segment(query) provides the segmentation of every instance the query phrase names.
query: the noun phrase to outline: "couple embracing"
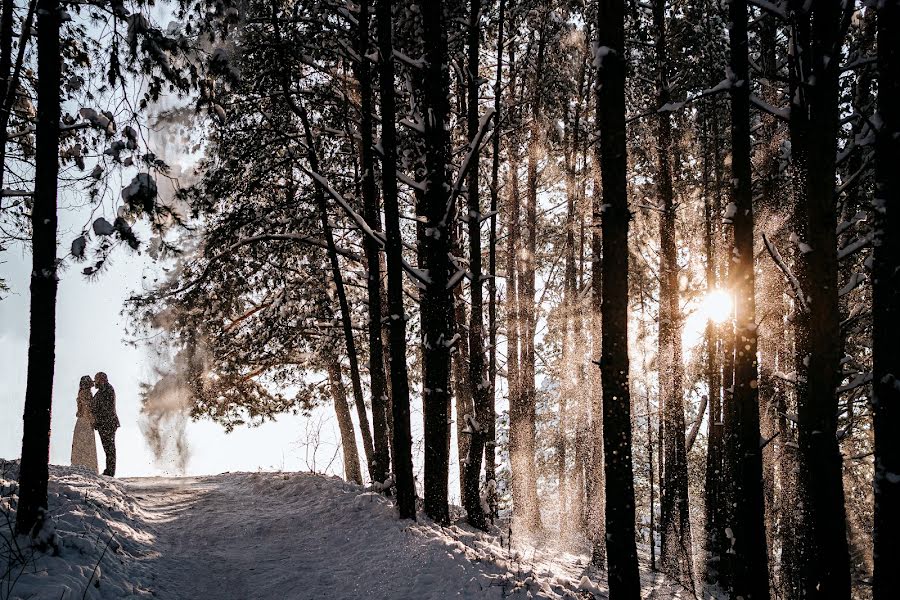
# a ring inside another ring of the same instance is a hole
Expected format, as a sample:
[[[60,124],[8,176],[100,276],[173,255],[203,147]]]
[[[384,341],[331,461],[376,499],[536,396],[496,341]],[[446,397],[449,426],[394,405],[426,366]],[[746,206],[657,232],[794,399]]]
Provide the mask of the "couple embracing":
[[[105,373],[99,371],[92,380],[90,376],[81,377],[77,401],[77,417],[73,439],[71,464],[86,467],[96,472],[98,468],[97,453],[94,430],[98,432],[106,458],[106,467],[102,475],[115,476],[116,463],[115,433],[120,424],[115,410],[115,392]],[[98,390],[92,395],[94,385]]]

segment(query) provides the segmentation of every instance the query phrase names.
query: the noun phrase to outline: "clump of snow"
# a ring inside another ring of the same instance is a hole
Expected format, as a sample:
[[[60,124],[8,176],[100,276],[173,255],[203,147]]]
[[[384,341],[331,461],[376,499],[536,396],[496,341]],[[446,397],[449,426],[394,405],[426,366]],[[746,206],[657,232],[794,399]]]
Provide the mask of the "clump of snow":
[[[48,518],[39,536],[43,549],[26,537],[13,535],[18,496],[18,463],[0,459],[0,576],[0,597],[12,599],[25,598],[40,600],[152,598],[154,562],[158,555],[154,548],[154,537],[147,529],[141,507],[118,481],[99,476],[79,467],[51,467],[48,495]]]
[[[143,213],[152,214],[156,203],[157,193],[157,186],[155,181],[149,173],[138,173],[132,180],[129,185],[122,190],[122,199],[133,213],[138,215]]]

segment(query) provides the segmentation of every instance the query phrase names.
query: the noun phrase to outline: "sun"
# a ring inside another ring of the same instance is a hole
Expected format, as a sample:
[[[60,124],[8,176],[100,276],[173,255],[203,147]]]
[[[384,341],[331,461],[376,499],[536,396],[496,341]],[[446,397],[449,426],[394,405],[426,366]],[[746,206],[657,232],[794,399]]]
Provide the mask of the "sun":
[[[714,289],[703,296],[697,311],[704,321],[708,320],[718,324],[724,323],[731,317],[733,310],[733,301],[731,297],[725,290],[719,289]]]
[[[682,326],[682,345],[685,352],[689,352],[701,342],[707,329],[707,324],[712,323],[718,325],[725,323],[731,318],[733,310],[733,299],[727,290],[715,288],[691,301]]]

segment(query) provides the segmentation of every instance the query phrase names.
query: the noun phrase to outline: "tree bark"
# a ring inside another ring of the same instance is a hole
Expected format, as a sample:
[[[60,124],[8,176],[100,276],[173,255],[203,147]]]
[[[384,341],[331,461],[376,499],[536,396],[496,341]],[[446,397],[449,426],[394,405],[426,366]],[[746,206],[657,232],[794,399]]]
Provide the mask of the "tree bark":
[[[450,369],[451,335],[453,315],[452,292],[448,287],[450,272],[450,224],[454,212],[450,202],[450,179],[447,169],[449,161],[449,134],[447,127],[449,88],[447,56],[447,38],[442,0],[421,4],[426,65],[424,69],[423,94],[424,137],[427,186],[424,194],[426,226],[422,241],[424,265],[429,279],[422,294],[423,402],[425,441],[425,512],[438,523],[449,522],[448,491],[449,449],[446,442],[449,432],[448,413],[450,401]]]
[[[23,437],[19,479],[19,499],[16,524],[18,534],[37,534],[42,527],[47,503],[51,414],[55,358],[55,335],[57,288],[57,200],[59,141],[61,63],[60,52],[60,6],[58,0],[40,0],[37,11],[38,111],[36,130],[35,169],[35,187],[31,214],[33,263],[30,291],[30,331],[26,388],[23,418]]]
[[[731,87],[732,202],[734,206],[732,255],[730,264],[735,302],[734,319],[734,372],[733,399],[735,411],[735,433],[727,437],[736,444],[734,454],[739,460],[733,467],[733,490],[734,506],[731,523],[735,569],[732,578],[732,595],[750,600],[769,600],[768,562],[760,435],[757,352],[757,326],[755,310],[755,285],[753,244],[754,222],[751,173],[750,92],[747,22],[748,9],[746,0],[730,0],[730,64],[737,83]]]
[[[453,289],[454,315],[454,328],[459,337],[452,358],[454,397],[459,477],[459,488],[464,507],[465,497],[468,491],[466,476],[472,438],[467,423],[467,417],[474,417],[473,400],[473,389],[470,383],[470,355],[466,303],[463,294],[463,286],[460,284]],[[462,224],[454,228],[453,244],[454,254],[462,256]]]
[[[541,102],[542,98],[541,83],[545,52],[545,39],[543,25],[539,33],[536,65],[530,102],[531,122],[526,169],[526,188],[524,249],[519,260],[518,288],[519,296],[518,302],[520,333],[520,403],[515,426],[518,431],[518,453],[512,469],[518,469],[523,503],[515,508],[526,529],[537,531],[542,528],[539,501],[537,495],[537,474],[535,462],[536,444],[536,397],[535,376],[536,280],[535,273],[536,265],[538,160],[542,114]]]
[[[718,328],[711,320],[706,327],[706,377],[709,390],[709,408],[704,492],[706,561],[705,566],[705,581],[712,586],[718,585],[721,559],[725,549],[723,543],[723,502],[721,481],[723,476],[723,428],[721,372],[719,362]],[[713,126],[711,147],[706,150],[704,160],[704,171],[707,184],[709,171],[713,170],[714,180],[704,195],[706,271],[707,289],[712,290],[718,286],[718,259],[715,251],[719,236],[718,222],[721,212],[721,170],[719,162],[719,150],[718,127]],[[714,125],[718,120],[713,106],[707,121]]]
[[[368,328],[370,388],[371,398],[373,435],[373,453],[369,468],[372,481],[382,483],[387,479],[389,464],[387,416],[387,390],[381,332],[382,305],[381,300],[381,269],[379,244],[369,236],[364,236],[364,249],[367,266],[367,292],[369,319]],[[373,107],[371,71],[367,57],[369,53],[369,39],[370,8],[368,0],[359,0],[357,53],[360,58],[355,67],[360,89],[360,156],[362,168],[362,187],[364,218],[373,231],[379,231],[381,227],[380,209],[375,182],[375,170],[373,144]]]
[[[657,122],[658,132],[657,163],[658,169],[658,192],[662,207],[660,218],[660,289],[659,330],[660,392],[662,400],[662,441],[664,454],[661,494],[661,562],[662,568],[684,583],[693,586],[692,544],[689,513],[687,459],[683,397],[683,364],[681,338],[681,314],[676,239],[676,208],[674,198],[672,167],[670,160],[672,153],[671,112],[658,112]],[[655,0],[653,7],[654,22],[656,29],[656,56],[658,68],[658,106],[663,107],[671,101],[669,87],[669,66],[664,0]]]
[[[318,180],[314,180],[314,194],[326,243],[326,247],[336,293],[338,299],[345,343],[350,369],[352,389],[361,431],[364,449],[370,472],[370,480],[373,476],[374,454],[373,442],[363,395],[355,342],[353,332],[353,325],[332,229],[328,219],[327,201],[322,185]],[[315,142],[307,111],[303,105],[290,99],[291,108],[301,120],[308,149],[308,159],[312,173],[320,174],[320,169]],[[286,99],[289,91],[285,88]]]
[[[502,72],[505,18],[505,0],[499,0],[496,78],[494,86],[494,126],[491,186],[491,213],[490,220],[488,288],[489,292],[488,320],[489,334],[489,363],[488,367],[490,419],[487,423],[487,438],[485,444],[485,480],[488,491],[488,501],[491,523],[497,516],[496,471],[496,390],[497,368],[496,352],[497,340],[497,317],[496,313],[497,297],[496,275],[497,271],[497,214],[498,210],[501,118]]]
[[[519,265],[521,246],[521,198],[519,186],[519,160],[518,149],[513,140],[509,160],[509,174],[510,182],[507,212],[506,301],[507,357],[507,375],[509,406],[509,449],[511,472],[511,488],[514,507],[525,507],[526,497],[523,470],[521,466],[523,439],[522,423],[523,419],[523,406],[521,377],[520,326],[521,328]],[[510,44],[509,55],[510,74],[509,97],[509,105],[514,108],[519,100],[515,95],[516,79],[514,46]]]
[[[392,39],[392,0],[379,0],[377,8],[381,126],[382,168],[382,193],[385,214],[387,290],[388,298],[388,324],[389,334],[392,425],[392,443],[393,471],[397,493],[398,512],[401,518],[415,519],[416,514],[414,481],[413,477],[409,387],[407,365],[406,315],[403,300],[403,245],[399,219],[399,208],[396,166],[397,160],[393,48]]]
[[[873,405],[875,440],[875,474],[874,569],[873,600],[886,600],[896,595],[900,587],[900,452],[900,348],[900,268],[900,171],[896,168],[900,157],[900,24],[900,4],[895,0],[878,4],[878,111],[882,122],[877,134],[874,262],[873,271]]]
[[[329,387],[333,402],[341,439],[344,462],[345,480],[359,484],[363,484],[353,424],[339,365],[336,356],[330,356],[327,361],[327,369],[329,380]]]
[[[631,215],[628,207],[627,186],[624,17],[626,4],[621,0],[600,0],[597,14],[599,65],[597,92],[597,123],[600,134],[600,162],[602,174],[602,190],[605,208],[602,215],[602,250],[595,247],[595,256],[602,254],[602,347],[601,364],[603,392],[603,426],[606,490],[606,537],[609,590],[610,597],[620,600],[636,600],[640,598],[640,585],[635,540],[635,498],[632,466],[628,342],[628,232]]]
[[[796,319],[795,344],[798,381],[798,441],[800,449],[799,500],[802,505],[802,533],[800,579],[801,598],[850,598],[850,574],[842,473],[842,460],[836,436],[838,405],[836,390],[840,382],[841,342],[838,301],[838,273],[836,239],[835,182],[836,139],[839,127],[838,106],[839,92],[840,50],[853,6],[836,0],[825,0],[813,4],[792,0],[791,107],[790,131],[794,177],[795,213],[793,222],[797,243],[797,276],[804,294]]]
[[[482,280],[481,215],[479,187],[479,174],[480,154],[476,146],[479,127],[479,66],[481,7],[481,0],[471,0],[468,35],[468,99],[467,122],[470,150],[473,154],[468,179],[468,222],[471,308],[469,326],[469,386],[472,391],[475,417],[469,428],[472,432],[466,468],[466,495],[463,500],[470,525],[484,529],[488,525],[482,509],[479,480],[486,439],[488,421],[493,420],[493,410],[490,396],[492,387],[485,369]]]

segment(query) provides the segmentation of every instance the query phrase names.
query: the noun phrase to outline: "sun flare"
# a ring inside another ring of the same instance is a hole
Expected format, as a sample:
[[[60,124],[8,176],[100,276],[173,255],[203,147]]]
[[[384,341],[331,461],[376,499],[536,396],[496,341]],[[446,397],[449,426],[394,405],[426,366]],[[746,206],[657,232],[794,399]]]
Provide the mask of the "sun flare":
[[[715,289],[704,295],[697,312],[702,316],[704,321],[710,320],[718,324],[725,322],[731,315],[733,308],[733,302],[731,297],[725,290]]]
[[[700,343],[703,338],[708,323],[721,324],[725,322],[732,316],[733,302],[731,295],[725,290],[716,288],[693,300],[689,306],[682,329],[682,344],[685,352],[689,352]]]

